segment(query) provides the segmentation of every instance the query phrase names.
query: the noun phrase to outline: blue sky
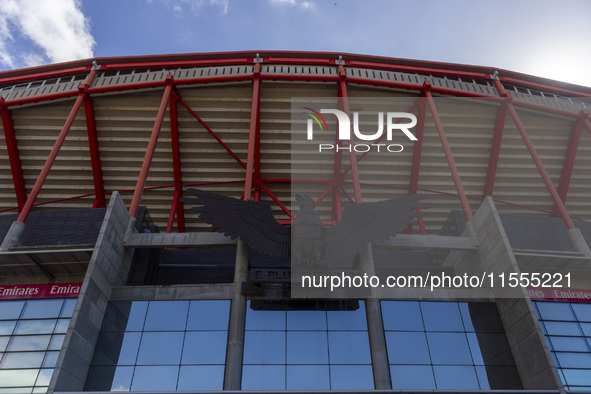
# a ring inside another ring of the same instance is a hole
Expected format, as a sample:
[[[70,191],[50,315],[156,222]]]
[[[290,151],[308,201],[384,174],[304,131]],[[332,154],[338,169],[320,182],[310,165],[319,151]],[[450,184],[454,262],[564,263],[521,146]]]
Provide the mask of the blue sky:
[[[91,57],[254,50],[293,50],[342,52],[496,67],[591,86],[591,22],[591,0],[543,0],[321,0],[0,0],[0,71]]]

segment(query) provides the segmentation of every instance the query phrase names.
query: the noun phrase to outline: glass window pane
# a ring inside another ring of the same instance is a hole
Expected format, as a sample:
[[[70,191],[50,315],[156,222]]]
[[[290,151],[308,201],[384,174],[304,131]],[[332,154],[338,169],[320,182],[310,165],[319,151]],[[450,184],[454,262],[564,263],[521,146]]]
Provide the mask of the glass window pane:
[[[156,333],[150,332],[144,332],[141,341],[137,362],[138,365],[163,365],[180,364],[181,352],[184,333],[180,332],[160,332]]]
[[[558,360],[560,367],[565,368],[591,368],[591,353],[576,353],[554,352]]]
[[[0,301],[0,320],[9,320],[18,319],[25,303],[25,301]]]
[[[462,320],[457,303],[453,302],[421,302],[420,304],[426,331],[464,331]]]
[[[122,339],[117,365],[134,365],[136,362],[141,336],[141,332],[128,332],[123,335],[123,341]],[[150,334],[147,335],[150,336]]]
[[[567,351],[584,352],[588,352],[589,348],[584,338],[580,337],[560,337],[550,336],[549,339],[552,345],[554,351]]]
[[[230,300],[202,300],[198,301],[191,301],[190,304],[187,325],[187,330],[228,330],[230,304]]]
[[[366,315],[365,304],[363,301],[359,301],[359,309],[352,311],[327,311],[327,321],[329,330],[367,330],[367,319]]]
[[[8,343],[11,337],[7,336],[2,336],[4,337],[0,337],[0,352],[1,352],[5,351]]]
[[[48,386],[50,382],[51,378],[53,374],[53,369],[41,369],[37,378],[37,380],[35,384],[37,386]]]
[[[31,300],[27,301],[22,314],[21,319],[57,318],[58,317],[62,308],[63,303],[64,299],[45,299],[43,300]]]
[[[29,394],[31,393],[31,389],[30,387],[28,388],[0,388],[0,394]],[[47,388],[43,388],[43,393],[47,392]]]
[[[437,389],[442,390],[478,390],[479,386],[474,366],[433,366],[433,367]]]
[[[50,320],[20,320],[17,325],[14,333],[15,335],[38,334],[51,334],[54,330],[56,322],[55,318]]]
[[[466,336],[464,333],[427,333],[427,337],[432,360],[433,364],[473,364]]]
[[[563,322],[556,322],[546,321],[542,323],[544,324],[545,328],[548,335],[569,336],[581,336],[582,334],[577,323]]]
[[[329,369],[328,365],[288,365],[287,368],[286,390],[330,390]]]
[[[49,345],[48,350],[61,350],[62,345],[65,338],[65,335],[53,335],[51,341]]]
[[[58,357],[60,352],[56,351],[51,351],[53,352],[47,352],[45,356],[45,358],[43,362],[42,367],[47,368],[54,368],[57,362]]]
[[[583,332],[583,335],[591,337],[591,323],[580,323],[580,326]]]
[[[70,320],[71,319],[58,319],[57,322],[54,332],[55,333],[66,333],[69,326]]]
[[[367,332],[343,331],[332,332],[328,331],[329,346],[330,364],[371,364],[371,357],[369,343],[369,338]]]
[[[586,385],[591,385],[591,370],[575,369],[564,369],[562,371],[566,380],[568,385],[577,385],[581,386]]]
[[[22,370],[0,370],[0,381],[3,387],[12,387],[33,386],[36,380],[39,373],[39,369],[24,369]]]
[[[287,330],[327,330],[327,322],[326,311],[319,311],[296,310],[292,311],[287,311]]]
[[[487,302],[469,302],[471,303],[460,302],[458,304],[464,325],[465,330],[468,332],[504,333],[504,329],[495,303]]]
[[[505,335],[500,333],[466,333],[472,356],[472,358],[475,365],[514,365],[513,357],[507,341]]]
[[[430,360],[425,333],[421,332],[386,332],[386,338],[388,355],[390,364],[431,364]]]
[[[403,390],[435,390],[435,385],[433,371],[431,366],[399,365],[391,365],[390,370],[392,382],[392,388],[398,390],[402,389]]]
[[[285,390],[285,381],[286,367],[283,365],[243,365],[242,384],[242,390],[262,391],[277,390]]]
[[[224,366],[181,366],[177,390],[223,390]]]
[[[135,370],[131,387],[131,391],[175,391],[176,389],[179,370],[179,366],[137,366]]]
[[[185,337],[184,348],[182,359],[182,364],[225,364],[227,337],[227,331],[207,331],[205,332],[187,332]]]
[[[17,351],[40,350],[46,350],[50,340],[51,335],[36,335],[34,336],[14,336],[7,347],[7,351]]]
[[[574,311],[577,319],[581,321],[591,322],[591,304],[576,303],[572,303],[574,304],[571,304]]]
[[[125,331],[142,331],[143,329],[146,318],[146,314],[148,307],[148,302],[144,301],[132,301],[131,305]]]
[[[189,301],[151,301],[149,304],[144,329],[146,331],[184,331],[186,326]]]
[[[0,335],[12,335],[14,328],[16,324],[16,321],[0,321]]]
[[[569,303],[553,302],[537,302],[537,306],[542,320],[550,320],[571,321],[575,321],[575,318],[573,314]]]
[[[326,331],[314,331],[310,332],[287,332],[287,364],[328,364],[328,354],[327,335]],[[288,370],[288,377],[289,375],[289,368]]]
[[[21,353],[6,353],[2,359],[0,363],[0,369],[23,368],[37,368],[41,367],[42,362],[46,352],[23,352]],[[0,380],[0,385],[2,384]]]
[[[286,330],[286,312],[282,311],[252,310],[250,307],[250,300],[247,307],[246,322],[246,330]]]
[[[521,381],[515,366],[477,366],[475,367],[481,390],[516,390],[521,389]]]
[[[111,391],[129,391],[131,387],[131,382],[134,370],[134,367],[128,366],[118,366],[115,371],[113,378],[111,387]]]
[[[64,302],[60,315],[60,317],[68,318],[72,316],[77,300],[76,298],[71,298],[69,299],[65,299]]]
[[[285,352],[286,334],[284,331],[247,331],[245,334],[244,359],[244,364],[285,364],[286,360]]]
[[[381,301],[384,326],[384,330],[407,331],[424,331],[423,322],[418,302],[414,301]]]
[[[330,365],[330,372],[331,390],[373,390],[374,388],[373,373],[371,365]]]

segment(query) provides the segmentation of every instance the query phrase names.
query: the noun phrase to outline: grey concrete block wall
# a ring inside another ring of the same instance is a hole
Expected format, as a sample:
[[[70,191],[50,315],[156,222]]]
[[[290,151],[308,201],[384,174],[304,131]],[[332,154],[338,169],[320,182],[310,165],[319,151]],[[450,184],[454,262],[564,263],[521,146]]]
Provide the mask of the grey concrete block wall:
[[[503,289],[498,286],[492,289],[496,297],[496,302],[510,348],[524,389],[529,390],[564,390],[546,340],[539,323],[531,302],[524,289],[519,287],[511,290]],[[480,243],[479,250],[479,259],[484,269],[499,273],[519,273],[520,271],[493,201],[489,196],[482,204],[474,216],[473,223]]]
[[[64,343],[47,393],[60,392],[83,391],[97,343],[98,338],[112,290],[113,286],[124,286],[130,268],[133,251],[126,249],[123,242],[130,218],[128,211],[118,193],[114,192],[111,197],[89,265]]]

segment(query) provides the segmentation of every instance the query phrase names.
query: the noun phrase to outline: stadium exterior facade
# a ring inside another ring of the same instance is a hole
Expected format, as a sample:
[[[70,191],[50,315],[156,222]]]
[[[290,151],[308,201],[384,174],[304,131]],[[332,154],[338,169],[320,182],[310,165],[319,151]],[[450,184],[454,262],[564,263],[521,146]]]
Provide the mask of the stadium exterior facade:
[[[344,54],[291,52],[225,53],[94,59],[0,73],[0,108],[4,133],[0,137],[0,373],[0,392],[169,391],[395,391],[439,390],[558,392],[591,389],[591,311],[589,277],[591,234],[591,89],[502,70],[479,67]],[[398,296],[368,290],[355,297],[290,298],[289,264],[253,253],[245,244],[215,233],[180,201],[189,186],[234,197],[269,202],[279,223],[288,225],[296,208],[291,187],[297,182],[317,201],[317,209],[327,226],[339,222],[342,206],[423,192],[431,206],[405,233],[373,245],[358,256],[363,269],[381,275],[426,271],[459,276],[477,274],[508,282],[471,293],[463,286],[447,286],[434,294],[429,288],[408,288]],[[395,97],[415,117],[414,140],[395,153],[362,146],[353,150],[353,141],[327,140],[338,148],[321,154],[330,172],[306,161],[293,175],[293,128],[305,130],[305,123],[293,121],[297,110],[334,97],[334,107],[347,114]],[[543,273],[552,279],[545,288],[542,283]]]

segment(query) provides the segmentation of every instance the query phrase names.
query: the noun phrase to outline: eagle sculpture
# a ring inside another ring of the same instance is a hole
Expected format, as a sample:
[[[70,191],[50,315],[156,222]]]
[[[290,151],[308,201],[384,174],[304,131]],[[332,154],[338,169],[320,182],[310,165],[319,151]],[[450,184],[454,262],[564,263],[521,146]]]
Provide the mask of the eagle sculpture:
[[[314,201],[304,194],[296,193],[296,199],[300,206],[299,212],[293,221],[291,227],[279,224],[275,219],[269,204],[265,202],[237,199],[197,189],[187,189],[196,198],[182,198],[183,203],[200,205],[191,208],[191,211],[199,212],[201,218],[213,226],[215,230],[233,239],[239,238],[256,252],[273,258],[289,260],[311,266],[321,261],[343,259],[353,256],[371,242],[379,242],[390,238],[403,231],[408,225],[413,223],[413,218],[421,215],[418,210],[428,208],[428,204],[418,203],[425,195],[418,194],[376,202],[370,202],[346,205],[343,210],[341,220],[335,226],[324,226],[314,206]]]

